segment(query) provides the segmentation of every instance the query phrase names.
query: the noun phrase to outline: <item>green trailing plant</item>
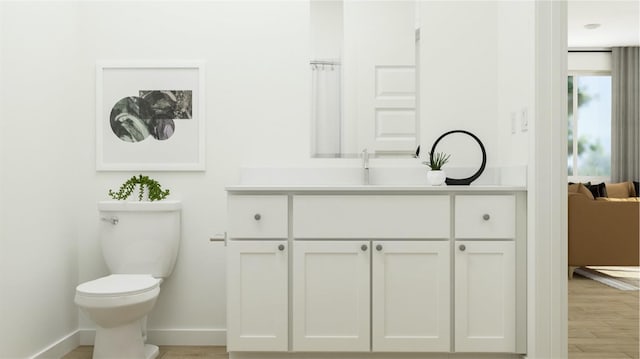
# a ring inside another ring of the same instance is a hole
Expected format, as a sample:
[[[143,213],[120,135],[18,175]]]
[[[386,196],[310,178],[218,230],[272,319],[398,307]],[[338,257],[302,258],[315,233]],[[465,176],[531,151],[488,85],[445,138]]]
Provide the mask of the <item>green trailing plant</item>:
[[[131,196],[136,186],[138,186],[138,198],[141,202],[144,198],[144,188],[147,187],[148,191],[148,199],[151,201],[164,200],[170,193],[170,189],[162,190],[161,186],[157,181],[141,174],[138,176],[134,176],[122,184],[117,192],[110,189],[108,192],[109,196],[117,200],[125,200]]]
[[[429,161],[424,161],[423,163],[431,168],[431,170],[437,171],[442,169],[443,166],[449,161],[450,155],[445,153],[439,152],[432,154],[430,151],[429,156]]]

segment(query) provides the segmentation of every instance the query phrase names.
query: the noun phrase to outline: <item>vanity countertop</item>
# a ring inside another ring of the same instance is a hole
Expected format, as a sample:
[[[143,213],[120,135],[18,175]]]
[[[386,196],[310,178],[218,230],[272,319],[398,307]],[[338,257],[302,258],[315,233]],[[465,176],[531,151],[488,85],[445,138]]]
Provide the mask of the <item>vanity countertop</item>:
[[[233,193],[272,192],[295,192],[299,193],[318,192],[328,193],[333,192],[345,193],[354,192],[382,193],[387,192],[395,193],[410,192],[459,192],[463,193],[468,192],[482,192],[489,191],[494,192],[499,191],[503,192],[526,191],[526,186],[494,185],[449,186],[413,185],[333,185],[298,185],[294,184],[284,185],[249,185],[245,184],[243,185],[233,185],[225,187],[227,191]]]

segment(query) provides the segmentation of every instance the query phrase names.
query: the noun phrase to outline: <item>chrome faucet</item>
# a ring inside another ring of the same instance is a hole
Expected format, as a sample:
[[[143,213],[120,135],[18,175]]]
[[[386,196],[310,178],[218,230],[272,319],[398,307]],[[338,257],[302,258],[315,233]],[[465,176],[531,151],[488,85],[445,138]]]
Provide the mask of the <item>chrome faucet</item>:
[[[363,178],[363,184],[368,185],[369,185],[369,154],[366,148],[362,150],[362,158]]]

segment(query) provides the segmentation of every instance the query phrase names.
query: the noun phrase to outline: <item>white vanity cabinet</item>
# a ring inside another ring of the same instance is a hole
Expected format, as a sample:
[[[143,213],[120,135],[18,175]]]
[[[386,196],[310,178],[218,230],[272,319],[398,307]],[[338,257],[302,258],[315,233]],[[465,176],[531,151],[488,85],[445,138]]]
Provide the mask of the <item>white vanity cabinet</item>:
[[[526,194],[522,189],[453,187],[397,189],[292,187],[236,187],[229,192],[228,291],[228,348],[231,359],[269,358],[361,358],[364,352],[372,358],[412,358],[418,353],[438,353],[444,358],[469,357],[470,353],[482,353],[483,358],[515,358],[526,352]]]

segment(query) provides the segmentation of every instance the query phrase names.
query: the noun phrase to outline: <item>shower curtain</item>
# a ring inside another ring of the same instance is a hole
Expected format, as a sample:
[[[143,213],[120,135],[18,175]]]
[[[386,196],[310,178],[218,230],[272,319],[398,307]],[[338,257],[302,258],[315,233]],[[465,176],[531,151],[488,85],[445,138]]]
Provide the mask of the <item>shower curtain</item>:
[[[312,85],[312,125],[313,130],[312,141],[312,155],[319,157],[337,157],[341,152],[341,68],[338,62],[324,61],[311,61]]]

